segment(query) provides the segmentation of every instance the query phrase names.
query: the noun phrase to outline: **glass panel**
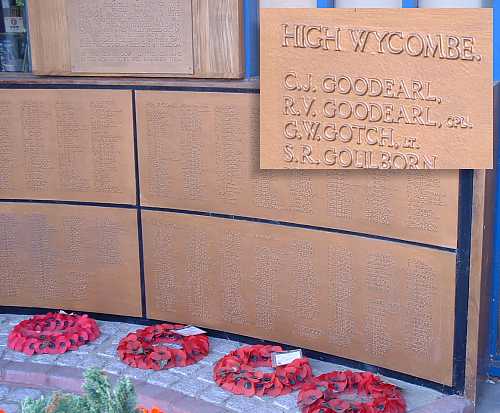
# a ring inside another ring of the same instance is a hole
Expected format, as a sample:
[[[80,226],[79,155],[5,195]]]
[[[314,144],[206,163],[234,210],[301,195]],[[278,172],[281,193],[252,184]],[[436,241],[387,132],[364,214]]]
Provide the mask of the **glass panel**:
[[[25,25],[26,18],[24,0],[0,0],[1,4],[0,35],[0,71],[5,72],[24,72],[29,70],[28,47],[27,42],[26,23]]]

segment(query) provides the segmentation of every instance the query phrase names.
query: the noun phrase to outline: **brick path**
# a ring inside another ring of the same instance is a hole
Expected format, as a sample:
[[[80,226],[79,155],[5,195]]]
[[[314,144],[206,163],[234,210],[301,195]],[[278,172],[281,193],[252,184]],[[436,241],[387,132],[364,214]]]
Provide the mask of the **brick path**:
[[[244,343],[210,337],[211,353],[199,363],[185,368],[176,368],[159,372],[132,368],[122,363],[115,354],[116,347],[120,338],[142,326],[123,323],[107,322],[99,322],[102,334],[98,340],[75,351],[59,355],[45,355],[29,357],[6,348],[7,335],[14,324],[27,317],[15,315],[0,315],[0,408],[9,413],[20,412],[19,402],[27,396],[38,397],[42,394],[48,394],[55,388],[70,392],[77,392],[80,387],[84,369],[92,367],[102,368],[114,380],[116,375],[127,375],[135,382],[140,401],[150,408],[154,404],[172,413],[221,413],[225,412],[298,413],[296,406],[296,393],[276,398],[235,396],[219,388],[212,379],[212,366],[223,355],[245,344]],[[438,392],[392,379],[386,379],[403,388],[409,412],[433,412],[446,413],[447,400]],[[310,360],[315,375],[345,367],[317,360]],[[467,410],[456,410],[457,403],[464,403],[451,398],[455,410],[449,410],[450,413],[459,413]],[[433,403],[439,403],[439,410],[432,410]]]

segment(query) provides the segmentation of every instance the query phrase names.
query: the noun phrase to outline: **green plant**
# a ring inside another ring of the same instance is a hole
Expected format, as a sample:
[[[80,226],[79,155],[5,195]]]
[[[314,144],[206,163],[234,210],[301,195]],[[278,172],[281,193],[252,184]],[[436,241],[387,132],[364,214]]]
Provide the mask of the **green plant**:
[[[49,398],[42,397],[36,400],[30,399],[26,399],[22,404],[22,413],[138,413],[142,411],[136,407],[136,395],[135,390],[131,382],[128,378],[121,378],[118,382],[113,390],[107,377],[99,369],[91,369],[86,371],[84,375],[85,379],[83,387],[85,393],[81,396],[56,392]]]
[[[24,7],[25,3],[25,1],[23,0],[16,0],[16,6],[19,7]]]

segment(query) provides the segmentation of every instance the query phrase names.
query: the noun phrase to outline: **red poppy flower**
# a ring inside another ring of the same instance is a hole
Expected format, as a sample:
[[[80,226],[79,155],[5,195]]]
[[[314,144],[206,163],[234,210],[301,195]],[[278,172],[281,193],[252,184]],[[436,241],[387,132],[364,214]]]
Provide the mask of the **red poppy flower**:
[[[139,412],[140,413],[165,413],[162,410],[156,407],[154,407],[149,411],[148,409],[141,407],[138,408]],[[2,413],[1,410],[0,413]]]
[[[315,402],[323,397],[323,393],[316,385],[310,384],[304,386],[299,394],[298,399],[298,403],[299,407],[309,406],[315,403]]]
[[[25,354],[30,356],[34,354],[35,354],[37,341],[35,338],[28,338],[24,343],[22,351]]]
[[[8,343],[9,348],[29,355],[40,354],[59,354],[71,350],[75,350],[82,345],[97,338],[100,334],[97,323],[86,315],[81,316],[65,314],[48,313],[44,315],[37,315],[28,320],[24,320],[17,324],[9,334]]]
[[[399,389],[394,385],[382,382],[379,377],[367,372],[357,373],[346,371],[344,372],[332,372],[315,377],[300,390],[298,397],[298,403],[302,413],[349,413],[353,412],[362,413],[404,413],[406,409],[406,404]],[[353,394],[363,396],[363,400],[352,398]],[[371,400],[364,401],[365,397]]]
[[[290,388],[285,386],[280,380],[275,377],[271,384],[267,388],[264,394],[273,397],[277,397],[283,395],[285,395],[291,393],[291,389]]]
[[[209,343],[207,335],[198,335],[185,337],[175,333],[174,331],[186,327],[182,325],[165,323],[153,326],[149,326],[129,334],[119,342],[117,352],[121,360],[130,366],[145,369],[161,370],[176,367],[184,367],[195,363],[208,355],[209,347]],[[169,347],[170,344],[175,344],[181,347],[180,349]]]
[[[260,367],[272,367],[271,356],[273,352],[280,352],[284,350],[278,346],[254,345],[239,348],[220,359],[214,367],[214,380],[221,387],[233,393],[248,396],[258,395],[277,396],[287,394],[302,386],[313,375],[307,359],[298,359],[287,365],[276,368],[273,373],[265,373],[256,369]]]
[[[13,348],[11,348],[15,351],[19,352],[23,352],[24,346],[24,344],[27,340],[27,338],[22,336],[20,337],[18,337]]]

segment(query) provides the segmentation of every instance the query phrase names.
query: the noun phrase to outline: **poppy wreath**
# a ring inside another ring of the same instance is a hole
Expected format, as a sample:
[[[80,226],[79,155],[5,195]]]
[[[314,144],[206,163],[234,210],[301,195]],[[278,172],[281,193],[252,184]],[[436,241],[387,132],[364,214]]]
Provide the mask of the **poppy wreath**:
[[[10,333],[8,339],[8,347],[13,350],[29,355],[40,354],[61,354],[72,350],[76,350],[81,346],[96,339],[100,336],[100,331],[96,321],[88,317],[88,315],[78,315],[62,313],[48,313],[44,315],[37,315],[29,319],[22,321],[15,326]]]
[[[262,345],[244,346],[233,351],[219,360],[214,367],[214,381],[224,389],[238,395],[251,396],[279,396],[288,394],[298,389],[313,376],[309,361],[305,358],[296,359],[292,363],[278,367],[271,373],[266,373],[255,369],[261,367],[272,367],[272,353],[284,351],[280,346]]]
[[[368,372],[362,372],[340,371],[325,374],[315,377],[310,382],[303,386],[298,396],[298,405],[303,413],[404,413],[406,409],[406,404],[400,390],[397,386],[383,382],[379,377]]]
[[[176,367],[183,367],[191,365],[199,361],[208,355],[209,349],[209,341],[207,336],[203,334],[190,336],[182,336],[174,331],[185,327],[184,325],[174,324],[159,324],[161,325],[150,326],[129,334],[124,338],[120,342],[117,349],[120,359],[125,363],[132,367],[143,369],[161,370]],[[168,347],[169,343],[177,345],[182,348],[176,348]]]

